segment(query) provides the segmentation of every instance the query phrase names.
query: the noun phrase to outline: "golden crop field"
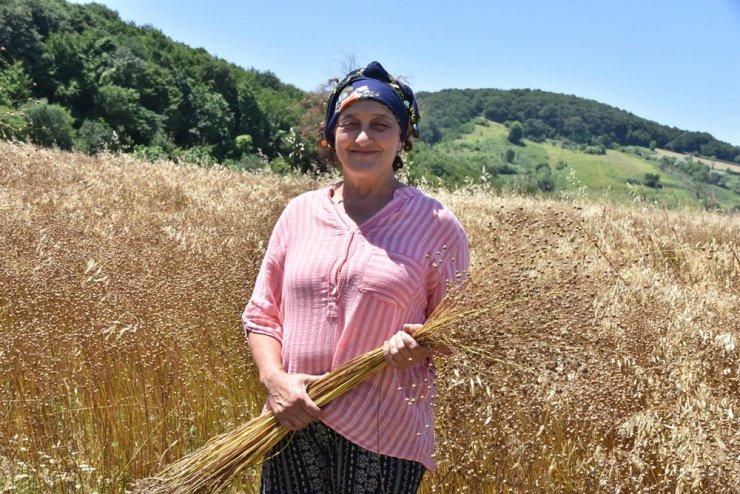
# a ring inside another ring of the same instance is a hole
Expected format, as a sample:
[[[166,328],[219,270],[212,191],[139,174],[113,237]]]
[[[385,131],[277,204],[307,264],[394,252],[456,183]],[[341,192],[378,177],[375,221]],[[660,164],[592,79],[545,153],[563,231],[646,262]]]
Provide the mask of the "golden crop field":
[[[494,195],[482,188],[451,192],[428,190],[454,210],[470,236],[475,272],[485,273],[486,296],[500,309],[462,324],[471,342],[448,359],[439,359],[437,405],[438,471],[425,477],[422,493],[575,492],[740,492],[740,217],[706,212],[668,211],[637,203],[630,207],[589,203],[576,195],[555,200]],[[90,157],[4,142],[0,144],[0,493],[122,493],[167,464],[258,414],[264,398],[241,331],[240,319],[275,221],[289,198],[322,184],[305,178],[136,161],[127,156]],[[256,492],[258,471],[251,471],[232,487],[232,492]]]

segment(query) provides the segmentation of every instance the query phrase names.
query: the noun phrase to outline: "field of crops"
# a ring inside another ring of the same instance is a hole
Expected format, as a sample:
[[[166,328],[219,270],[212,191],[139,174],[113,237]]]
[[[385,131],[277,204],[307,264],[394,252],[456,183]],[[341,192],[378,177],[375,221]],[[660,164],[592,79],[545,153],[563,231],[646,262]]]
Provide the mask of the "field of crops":
[[[451,192],[427,190],[454,210],[469,234],[474,262],[472,276],[485,276],[486,296],[477,302],[497,304],[495,312],[460,323],[471,337],[454,356],[438,360],[437,428],[437,471],[426,476],[421,492],[740,492],[740,215],[659,209],[638,203],[631,207],[601,206],[575,193],[560,201],[496,195],[480,187]],[[140,162],[125,156],[86,156],[2,142],[0,146],[0,493],[93,492],[123,493],[140,479],[259,413],[264,397],[241,332],[240,314],[248,299],[272,226],[289,198],[322,184],[305,178]],[[256,492],[258,471],[251,471],[233,486],[233,492]]]

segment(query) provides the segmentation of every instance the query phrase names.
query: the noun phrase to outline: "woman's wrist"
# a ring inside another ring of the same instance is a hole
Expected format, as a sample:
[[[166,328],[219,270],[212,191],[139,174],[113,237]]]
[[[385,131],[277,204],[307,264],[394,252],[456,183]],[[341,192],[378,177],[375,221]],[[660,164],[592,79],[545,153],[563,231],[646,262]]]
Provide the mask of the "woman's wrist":
[[[278,378],[286,372],[280,367],[272,367],[260,372],[260,382],[263,386],[269,390],[274,382],[276,378]]]

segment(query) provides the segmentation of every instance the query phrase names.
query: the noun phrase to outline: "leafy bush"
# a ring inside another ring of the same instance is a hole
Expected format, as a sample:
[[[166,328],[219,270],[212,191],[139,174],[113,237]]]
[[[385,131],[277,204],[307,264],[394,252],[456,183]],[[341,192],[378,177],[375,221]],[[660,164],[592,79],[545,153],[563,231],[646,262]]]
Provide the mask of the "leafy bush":
[[[75,133],[72,124],[74,119],[69,112],[62,106],[55,104],[50,104],[44,99],[26,105],[22,108],[30,124],[24,132],[33,143],[42,146],[51,147],[55,146],[65,150],[70,150],[72,147]]]
[[[645,173],[644,177],[642,181],[642,184],[648,187],[655,188],[662,188],[663,186],[660,180],[660,175],[651,173]]]
[[[110,126],[103,120],[85,120],[77,133],[77,137],[75,141],[75,149],[91,155],[95,155],[99,152],[106,150],[117,150],[117,139],[116,134]]]
[[[508,140],[515,144],[520,144],[524,134],[524,129],[520,122],[514,121],[509,128]]]
[[[134,156],[140,159],[144,159],[148,161],[153,162],[159,160],[165,160],[169,158],[170,154],[166,150],[159,146],[155,145],[146,146],[140,145],[135,145],[133,151]]]
[[[503,157],[505,162],[508,163],[512,163],[514,160],[516,156],[515,151],[511,148],[507,148],[505,152]]]
[[[598,155],[602,155],[606,154],[606,148],[603,146],[584,146],[582,149],[583,152],[587,154]]]
[[[507,164],[503,164],[495,167],[494,169],[497,174],[504,175],[514,175],[518,173],[516,169],[513,167]]]
[[[194,146],[185,149],[181,148],[177,148],[173,153],[173,159],[178,162],[189,163],[204,166],[210,166],[218,163],[217,159],[212,155],[212,149],[208,146]]]
[[[0,105],[0,138],[12,140],[15,139],[22,139],[25,133],[29,123],[24,113],[7,106]]]

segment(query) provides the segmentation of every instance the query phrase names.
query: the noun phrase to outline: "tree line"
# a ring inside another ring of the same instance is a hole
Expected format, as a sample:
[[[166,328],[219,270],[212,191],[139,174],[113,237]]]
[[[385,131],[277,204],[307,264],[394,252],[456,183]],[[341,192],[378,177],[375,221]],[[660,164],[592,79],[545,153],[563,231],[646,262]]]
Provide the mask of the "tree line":
[[[94,153],[103,149],[137,151],[152,157],[174,157],[180,155],[192,161],[254,160],[259,156],[270,158],[295,155],[300,146],[299,137],[291,133],[310,104],[302,90],[281,81],[272,73],[244,69],[210,55],[206,51],[175,42],[153,27],[123,22],[116,12],[98,4],[71,4],[61,0],[9,0],[0,6],[0,130],[6,138],[28,139],[39,144]]]
[[[740,163],[740,147],[715,139],[710,133],[686,131],[664,125],[636,116],[631,113],[611,106],[575,96],[528,89],[503,90],[493,89],[449,89],[431,93],[423,92],[418,95],[425,119],[421,137],[428,143],[436,143],[446,138],[453,138],[470,131],[476,117],[482,116],[497,122],[520,122],[523,127],[523,136],[534,141],[542,141],[549,138],[567,140],[577,143],[604,147],[627,146],[659,147],[679,152],[699,155]]]

